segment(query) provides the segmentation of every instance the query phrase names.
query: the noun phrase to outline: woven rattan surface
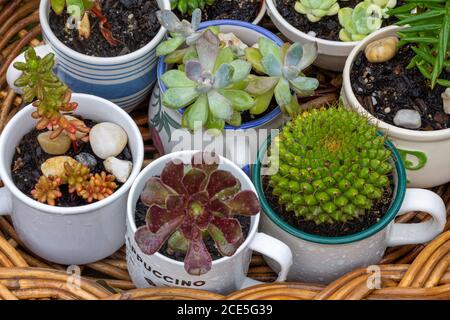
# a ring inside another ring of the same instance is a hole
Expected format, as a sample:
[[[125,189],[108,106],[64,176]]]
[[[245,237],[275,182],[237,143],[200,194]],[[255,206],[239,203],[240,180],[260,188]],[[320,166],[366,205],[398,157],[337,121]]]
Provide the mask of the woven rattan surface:
[[[144,299],[152,300],[167,299],[303,299],[450,299],[450,219],[448,219],[445,231],[430,243],[422,245],[409,245],[392,248],[388,248],[376,274],[368,273],[366,269],[357,269],[343,276],[327,286],[301,283],[269,283],[248,288],[226,296],[199,290],[171,288],[136,289],[130,279],[127,269],[124,248],[104,260],[79,267],[79,270],[47,262],[36,256],[26,248],[16,234],[9,217],[0,217],[0,300],[35,299]],[[36,46],[41,42],[37,11],[39,0],[0,0],[0,133],[6,124],[22,106],[22,99],[6,86],[5,77],[8,64],[27,46]],[[338,96],[341,82],[341,75],[322,70],[312,69],[307,72],[318,78],[321,84],[315,95],[302,102],[306,108],[333,102]],[[147,121],[147,101],[132,115],[140,129],[145,143],[146,165],[159,156],[152,144]],[[261,256],[253,255],[248,275],[255,279],[266,282],[271,282],[276,278],[275,274],[265,263]],[[398,222],[413,223],[429,218],[426,214],[412,212],[397,219]],[[445,200],[448,217],[450,213],[450,184],[433,189]],[[261,23],[266,27],[274,30],[268,18]]]

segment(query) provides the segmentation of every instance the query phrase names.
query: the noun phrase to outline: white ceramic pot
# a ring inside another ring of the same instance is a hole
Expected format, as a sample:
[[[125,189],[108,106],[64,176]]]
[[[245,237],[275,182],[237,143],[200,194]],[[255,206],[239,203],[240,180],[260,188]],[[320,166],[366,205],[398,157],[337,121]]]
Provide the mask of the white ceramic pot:
[[[428,188],[444,184],[450,181],[450,129],[430,131],[420,131],[401,128],[387,123],[377,119],[369,113],[364,108],[357,99],[352,90],[350,73],[353,65],[354,60],[358,53],[364,50],[367,45],[373,41],[379,39],[389,36],[395,36],[397,31],[401,28],[395,26],[391,26],[382,29],[372,34],[360,42],[350,54],[343,72],[343,87],[341,92],[341,96],[345,104],[360,113],[365,115],[382,131],[386,133],[399,151],[406,167],[408,179],[408,186],[415,187]]]
[[[167,71],[168,67],[164,62],[164,57],[161,57],[158,63],[158,82],[154,89],[149,106],[149,121],[152,132],[152,139],[160,154],[165,154],[173,151],[197,149],[204,149],[208,145],[217,140],[212,136],[206,134],[199,139],[191,140],[192,136],[189,131],[181,127],[182,113],[178,110],[171,109],[166,107],[162,104],[161,87],[163,92],[167,90],[161,80],[161,76]],[[222,144],[226,150],[215,150],[216,153],[224,155],[241,165],[250,163],[254,163],[259,145],[267,138],[267,133],[270,134],[270,129],[274,129],[279,127],[286,121],[279,107],[273,110],[273,111],[258,119],[244,123],[238,127],[225,125],[225,134],[220,136],[222,138],[228,133],[233,136]],[[260,37],[267,37],[281,46],[283,43],[277,36],[263,28],[246,22],[231,20],[216,20],[202,23],[200,29],[206,28],[210,26],[220,26],[221,31],[225,33],[232,32],[244,42],[250,46],[257,42]],[[230,141],[238,136],[243,137],[253,137],[255,132],[257,136],[256,143],[244,139],[241,143],[233,143]],[[236,159],[241,155],[249,155],[241,158],[242,160]]]
[[[348,55],[358,42],[347,42],[327,40],[311,36],[304,32],[303,31],[309,32],[306,30],[300,31],[293,26],[281,15],[277,9],[277,5],[276,0],[265,0],[267,8],[268,14],[272,21],[280,32],[292,42],[300,42],[303,44],[311,42],[316,42],[318,47],[318,56],[314,63],[315,66],[334,71],[342,71],[343,68]],[[291,10],[295,10],[293,6]]]
[[[367,229],[355,234],[337,237],[328,237],[309,234],[295,228],[284,221],[271,207],[267,201],[263,189],[261,178],[261,160],[265,161],[266,145],[261,148],[257,163],[254,168],[252,177],[259,196],[263,211],[260,230],[286,243],[291,249],[294,255],[294,263],[288,275],[288,281],[299,281],[313,283],[328,283],[357,268],[370,266],[379,263],[387,247],[428,242],[441,233],[444,229],[446,222],[446,209],[443,200],[436,194],[426,189],[406,189],[406,175],[398,153],[393,145],[387,140],[386,145],[392,153],[392,162],[395,167],[394,181],[395,185],[394,196],[390,208],[378,222]],[[413,211],[422,211],[431,215],[431,219],[421,223],[413,224],[403,224],[394,222],[395,217]],[[269,264],[273,269],[278,270],[276,264],[269,260]],[[374,271],[369,267],[368,274]]]
[[[258,283],[246,276],[253,249],[275,260],[281,266],[277,281],[284,281],[292,263],[292,254],[290,250],[284,243],[265,234],[257,232],[260,215],[252,216],[250,229],[246,239],[233,256],[221,258],[213,261],[211,270],[207,273],[200,276],[194,276],[187,273],[184,268],[184,263],[173,260],[159,253],[150,256],[143,253],[139,248],[134,239],[134,235],[136,231],[135,218],[135,206],[147,180],[152,177],[160,174],[167,162],[178,159],[186,163],[190,163],[192,156],[198,151],[182,151],[169,154],[155,160],[142,171],[131,188],[128,200],[127,227],[127,234],[126,238],[128,271],[135,285],[140,288],[154,286],[169,286],[208,290],[224,294],[232,292],[243,287]],[[226,158],[220,157],[219,168],[231,172],[240,182],[243,190],[251,190],[256,192],[252,183],[242,170]]]
[[[143,47],[131,53],[115,57],[95,57],[82,54],[64,45],[54,34],[49,24],[48,17],[50,10],[50,0],[41,0],[39,9],[40,21],[43,37],[46,44],[40,54],[52,52],[56,55],[56,66],[55,70],[59,78],[75,92],[95,95],[110,100],[130,112],[146,98],[156,80],[156,67],[157,63],[156,50],[157,45],[162,41],[166,33],[165,29],[161,27],[159,31],[151,41]],[[14,83],[9,80],[17,78],[16,71],[11,64],[7,75],[9,86]],[[170,9],[170,0],[156,0],[161,9]],[[18,59],[23,61],[23,54]]]
[[[76,114],[95,121],[106,121],[116,123],[126,131],[128,136],[128,142],[133,158],[133,169],[126,183],[110,196],[103,200],[88,205],[76,207],[64,207],[50,206],[38,202],[21,192],[15,185],[11,177],[11,164],[16,148],[23,136],[33,129],[37,121],[30,116],[35,109],[32,105],[28,105],[16,114],[6,126],[0,137],[0,176],[5,186],[0,189],[0,215],[11,215],[15,229],[21,239],[29,249],[39,256],[50,261],[67,265],[74,264],[84,264],[100,260],[110,255],[120,248],[124,243],[127,195],[133,181],[139,173],[143,160],[143,142],[138,127],[128,114],[115,104],[99,97],[83,94],[72,94],[72,101],[79,103]]]

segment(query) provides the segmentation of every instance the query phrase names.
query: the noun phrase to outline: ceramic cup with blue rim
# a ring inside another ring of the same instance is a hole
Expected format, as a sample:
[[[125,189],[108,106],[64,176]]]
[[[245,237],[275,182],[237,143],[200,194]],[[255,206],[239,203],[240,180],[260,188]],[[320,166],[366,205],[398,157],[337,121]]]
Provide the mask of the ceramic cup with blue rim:
[[[39,12],[43,37],[46,44],[37,48],[37,52],[40,56],[52,52],[56,55],[56,66],[55,70],[59,78],[70,87],[73,92],[90,94],[104,98],[118,105],[127,111],[130,111],[146,98],[155,82],[157,61],[156,52],[156,47],[163,39],[166,33],[165,29],[161,27],[159,31],[153,39],[143,47],[131,53],[115,57],[94,57],[82,54],[64,45],[54,34],[50,27],[48,18],[50,10],[50,0],[41,0]],[[11,65],[8,70],[8,84],[13,87],[12,79],[17,79],[17,71]],[[157,0],[160,9],[170,9],[170,0]],[[24,61],[23,54],[18,56],[15,61]]]
[[[205,149],[219,139],[204,132],[199,140],[181,125],[182,111],[168,108],[163,105],[161,94],[167,90],[160,77],[170,68],[164,61],[164,57],[161,57],[158,63],[157,71],[158,81],[153,92],[149,107],[149,121],[152,132],[152,138],[156,147],[162,155],[174,151],[197,149]],[[240,126],[234,127],[226,124],[223,138],[228,132],[232,137],[225,137],[222,150],[214,149],[215,152],[225,156],[242,166],[254,162],[260,144],[264,142],[271,130],[279,127],[286,121],[279,107],[278,106],[267,114],[257,119],[244,123]],[[284,42],[269,31],[259,26],[245,22],[233,20],[216,20],[200,23],[200,30],[213,26],[219,26],[222,33],[233,33],[246,44],[250,46],[256,43],[260,37],[266,37],[281,46]]]
[[[262,146],[258,154],[258,160],[253,169],[252,178],[260,200],[263,212],[261,216],[260,230],[265,233],[274,237],[287,244],[292,250],[294,257],[294,263],[288,275],[288,281],[300,281],[314,283],[328,283],[348,272],[357,268],[370,266],[379,263],[387,247],[428,242],[443,231],[446,223],[446,210],[443,200],[433,192],[423,189],[406,188],[406,173],[399,154],[391,142],[387,141],[385,145],[392,153],[391,160],[395,168],[393,177],[395,186],[393,199],[390,208],[378,222],[365,230],[351,235],[336,237],[326,237],[306,233],[286,223],[269,204],[265,196],[261,177],[262,163],[266,163],[267,157],[266,153],[268,140]],[[422,223],[409,224],[394,223],[395,217],[412,211],[419,211],[428,213],[432,218]],[[277,265],[268,260],[269,265],[277,271]],[[374,272],[373,268],[367,268],[368,273]]]

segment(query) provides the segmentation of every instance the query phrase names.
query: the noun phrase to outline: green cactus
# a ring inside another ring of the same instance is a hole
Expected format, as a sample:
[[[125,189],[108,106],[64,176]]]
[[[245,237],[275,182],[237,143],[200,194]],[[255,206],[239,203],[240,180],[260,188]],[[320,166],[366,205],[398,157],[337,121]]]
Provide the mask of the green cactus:
[[[326,16],[332,16],[337,14],[340,8],[339,3],[337,3],[337,0],[298,0],[295,5],[295,10],[300,13],[306,15],[308,19],[312,22],[316,22],[320,20]]]
[[[365,117],[342,107],[331,107],[323,110],[314,110],[304,115],[299,116],[287,124],[279,135],[275,138],[271,148],[270,160],[272,168],[278,168],[277,172],[270,177],[270,185],[273,189],[273,194],[278,197],[279,203],[299,218],[312,221],[318,224],[324,223],[345,222],[362,215],[372,207],[374,201],[382,197],[383,191],[390,184],[389,175],[393,168],[389,161],[391,155],[389,150],[384,147],[385,138],[377,135],[376,128],[370,125]]]
[[[366,0],[357,4],[354,9],[348,7],[339,9],[338,14],[338,18],[341,25],[343,27],[340,31],[339,36],[342,41],[357,41],[361,40],[371,33],[377,30],[382,26],[383,18],[388,17],[387,13],[389,9],[396,6],[396,0]]]

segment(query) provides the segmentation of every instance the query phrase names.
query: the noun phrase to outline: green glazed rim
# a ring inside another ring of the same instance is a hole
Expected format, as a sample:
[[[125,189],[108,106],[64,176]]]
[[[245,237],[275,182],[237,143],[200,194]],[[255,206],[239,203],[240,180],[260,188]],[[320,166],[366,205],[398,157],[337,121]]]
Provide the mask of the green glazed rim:
[[[397,180],[396,190],[394,199],[388,211],[379,222],[367,229],[357,233],[349,235],[336,237],[329,237],[316,235],[304,232],[290,225],[281,218],[271,207],[267,201],[262,187],[261,174],[261,160],[263,159],[269,143],[272,139],[271,134],[262,145],[258,151],[256,163],[252,171],[252,179],[257,191],[262,208],[267,217],[281,229],[296,237],[304,240],[321,244],[328,244],[333,245],[350,243],[359,241],[367,238],[377,233],[386,227],[396,216],[404,200],[406,189],[406,174],[404,166],[400,156],[397,150],[391,142],[386,139],[385,145],[392,153],[392,159],[394,163]]]

